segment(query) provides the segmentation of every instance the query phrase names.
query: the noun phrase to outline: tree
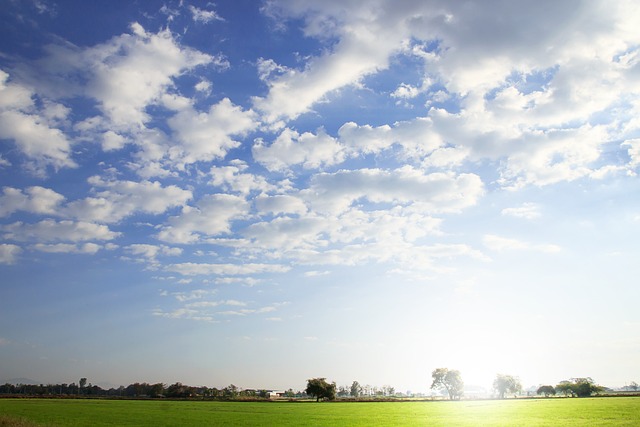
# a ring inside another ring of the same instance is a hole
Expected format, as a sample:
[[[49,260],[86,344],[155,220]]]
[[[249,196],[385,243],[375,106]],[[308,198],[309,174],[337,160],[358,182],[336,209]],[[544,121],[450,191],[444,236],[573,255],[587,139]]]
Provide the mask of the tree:
[[[556,391],[565,395],[566,396],[588,397],[595,393],[601,392],[604,388],[594,383],[593,379],[589,377],[583,378],[573,378],[569,381],[566,380],[559,383],[556,387]]]
[[[362,393],[362,386],[357,382],[359,381],[353,381],[353,382],[350,388],[350,394],[351,396],[356,398],[360,396]]]
[[[506,393],[516,393],[521,391],[522,387],[520,382],[517,378],[510,375],[501,374],[497,374],[496,378],[493,383],[493,387],[497,392],[500,399],[503,399]]]
[[[573,385],[570,381],[564,380],[557,384],[555,388],[556,392],[564,395],[565,396],[572,396],[572,398],[575,394],[573,390]]]
[[[325,378],[314,378],[308,380],[306,390],[305,390],[308,395],[315,397],[317,402],[321,399],[334,400],[336,396],[336,383],[328,383]]]
[[[574,390],[575,394],[579,397],[586,397],[590,396],[594,393],[597,393],[603,390],[604,388],[600,386],[595,384],[592,378],[588,377],[584,378],[573,378],[572,381],[574,386]]]
[[[462,397],[464,385],[460,372],[457,370],[450,370],[447,368],[438,368],[433,371],[432,374],[433,381],[431,387],[431,389],[437,388],[446,390],[451,400],[458,400]]]
[[[542,385],[544,386],[540,386],[537,390],[537,394],[540,395],[544,393],[545,397],[549,397],[551,395],[555,395],[556,391],[554,387],[550,385]]]

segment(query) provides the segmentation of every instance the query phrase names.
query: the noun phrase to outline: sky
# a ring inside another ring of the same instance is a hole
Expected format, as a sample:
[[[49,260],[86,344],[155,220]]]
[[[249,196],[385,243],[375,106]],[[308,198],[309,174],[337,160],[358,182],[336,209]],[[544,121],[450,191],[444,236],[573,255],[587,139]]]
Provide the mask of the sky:
[[[428,391],[433,369],[459,369],[466,384],[489,388],[497,372],[518,376],[525,387],[585,376],[611,388],[640,380],[639,242],[640,238],[640,11],[635,1],[494,1],[342,0],[96,1],[2,0],[0,18],[0,379],[29,378],[41,383],[73,382],[84,376],[92,383],[122,385],[138,382],[303,390],[309,377],[324,377],[341,385],[393,386],[397,391]]]

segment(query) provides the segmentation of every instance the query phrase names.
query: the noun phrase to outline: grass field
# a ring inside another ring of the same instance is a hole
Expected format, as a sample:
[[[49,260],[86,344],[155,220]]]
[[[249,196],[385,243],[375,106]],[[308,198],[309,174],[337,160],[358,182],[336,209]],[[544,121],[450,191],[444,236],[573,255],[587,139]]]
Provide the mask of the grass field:
[[[0,426],[10,426],[14,419],[23,422],[20,426],[218,426],[435,426],[640,426],[640,397],[619,397],[614,398],[489,400],[485,401],[389,402],[318,403],[262,402],[170,401],[92,400],[57,399],[0,399]]]

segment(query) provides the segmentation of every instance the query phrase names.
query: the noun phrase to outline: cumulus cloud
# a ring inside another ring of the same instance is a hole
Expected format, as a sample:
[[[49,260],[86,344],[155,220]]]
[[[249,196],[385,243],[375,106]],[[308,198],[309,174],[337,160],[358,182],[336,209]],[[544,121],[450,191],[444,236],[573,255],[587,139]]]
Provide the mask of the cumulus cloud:
[[[255,198],[255,204],[260,213],[277,215],[284,214],[303,214],[307,211],[307,207],[304,201],[298,197],[290,195],[276,195],[272,196],[262,195]]]
[[[136,256],[140,256],[144,258],[151,259],[155,259],[158,255],[171,256],[177,256],[181,255],[183,251],[182,248],[171,247],[164,245],[136,244],[133,244],[126,247],[126,251],[132,255]]]
[[[306,132],[301,134],[291,129],[284,129],[272,144],[267,145],[263,139],[257,139],[252,149],[254,159],[270,170],[284,170],[294,165],[300,165],[305,168],[314,169],[325,165],[329,166],[340,162],[344,159],[343,147],[334,139],[321,130],[316,134]]]
[[[95,196],[71,202],[66,206],[66,212],[78,219],[111,223],[117,222],[126,217],[138,212],[153,214],[160,214],[170,208],[184,205],[192,196],[191,191],[182,189],[174,185],[164,187],[158,182],[143,181],[139,182],[130,181],[106,180],[97,176],[89,178],[89,183],[95,187],[105,189],[96,192]]]
[[[247,195],[253,191],[264,192],[275,190],[277,187],[269,183],[265,177],[258,175],[246,172],[249,168],[248,163],[238,160],[230,162],[229,166],[215,166],[211,168],[209,172],[212,178],[210,182],[212,186],[220,187],[226,191],[237,192]]]
[[[189,69],[213,62],[213,57],[197,51],[179,46],[170,30],[163,30],[157,33],[148,33],[139,23],[132,23],[131,33],[115,37],[108,42],[80,52],[80,63],[89,69],[91,78],[86,88],[86,93],[99,101],[103,111],[116,128],[128,128],[141,126],[150,119],[144,108],[150,104],[159,101],[160,97],[172,83],[172,78]]]
[[[0,226],[0,229],[3,234],[3,238],[7,240],[22,241],[50,242],[57,241],[78,242],[95,240],[104,241],[112,240],[118,237],[121,233],[111,231],[107,226],[81,221],[77,221],[63,220],[59,221],[48,219],[39,222],[30,224],[22,222],[17,222]]]
[[[10,187],[4,187],[0,200],[0,217],[8,216],[17,211],[22,211],[39,214],[55,214],[60,205],[65,199],[62,195],[50,189],[38,186],[33,186],[22,190]]]
[[[250,205],[243,197],[226,194],[214,194],[205,196],[199,200],[194,207],[190,206],[183,207],[180,215],[169,218],[168,224],[164,226],[158,234],[158,238],[163,241],[173,243],[193,243],[199,240],[201,236],[213,236],[231,233],[230,222],[235,219],[241,218],[248,213]]]
[[[240,142],[233,139],[233,136],[243,136],[257,127],[254,114],[251,110],[245,111],[240,107],[233,104],[227,97],[218,103],[211,106],[208,112],[204,113],[196,110],[187,103],[172,106],[177,109],[177,113],[167,121],[181,145],[173,148],[169,154],[172,160],[179,164],[186,164],[224,157],[229,149],[239,146]]]
[[[400,43],[406,34],[394,19],[381,19],[386,11],[379,7],[373,8],[368,5],[353,2],[349,3],[325,2],[321,3],[284,1],[267,3],[264,10],[276,19],[301,18],[305,21],[305,35],[323,39],[332,38],[338,39],[334,47],[321,55],[310,59],[303,70],[294,70],[267,80],[269,91],[267,97],[255,97],[253,101],[256,109],[261,111],[265,120],[274,123],[282,119],[293,119],[306,112],[317,102],[323,99],[327,93],[348,85],[356,83],[365,76],[387,67],[390,55],[400,47]]]
[[[463,174],[456,176],[452,174],[438,173],[427,174],[410,166],[405,166],[398,169],[390,171],[379,169],[344,170],[334,173],[323,173],[313,176],[310,188],[302,192],[316,210],[340,212],[350,207],[354,202],[366,200],[371,203],[418,204],[426,211],[435,212],[450,212],[474,205],[480,196],[484,195],[484,186],[480,177],[474,174]]]
[[[54,253],[88,254],[94,254],[101,250],[103,246],[93,243],[89,242],[81,245],[76,244],[64,243],[48,244],[38,243],[33,245],[33,249],[41,252]]]
[[[425,167],[446,168],[460,166],[464,160],[476,161],[489,160],[502,163],[500,184],[513,189],[528,185],[547,185],[589,176],[598,178],[617,168],[600,169],[601,147],[610,141],[624,139],[639,127],[629,120],[621,127],[614,123],[609,127],[595,125],[593,119],[597,114],[601,121],[612,108],[628,117],[636,117],[635,100],[640,82],[636,73],[638,34],[632,30],[639,12],[623,1],[611,7],[602,1],[576,5],[553,2],[538,2],[524,7],[496,2],[465,7],[445,1],[405,2],[380,1],[373,7],[359,3],[327,2],[323,3],[285,1],[268,3],[265,11],[285,26],[289,18],[302,19],[306,36],[336,42],[321,54],[308,59],[303,69],[286,69],[269,60],[261,60],[260,74],[269,86],[268,96],[254,99],[254,105],[268,121],[294,118],[322,100],[327,93],[388,67],[392,55],[409,55],[424,61],[424,80],[417,85],[402,83],[391,96],[408,100],[423,92],[433,101],[442,102],[440,94],[460,97],[460,112],[432,109],[427,117],[411,120],[401,125],[374,127],[347,122],[340,131],[333,157],[325,157],[335,164],[349,154],[380,152],[396,144],[410,158],[418,157]],[[281,140],[269,145],[258,139],[253,156],[273,171],[306,162],[304,145],[284,131]],[[445,88],[429,92],[434,81]],[[349,72],[337,72],[343,65]]]
[[[166,271],[173,272],[188,276],[199,275],[247,275],[267,273],[283,273],[289,271],[290,267],[284,265],[274,264],[249,263],[241,264],[219,264],[197,263],[182,263],[178,264],[171,264],[166,267]]]
[[[42,174],[45,167],[50,165],[58,169],[65,167],[75,167],[76,164],[71,157],[71,142],[61,130],[55,127],[52,119],[59,117],[53,112],[57,108],[62,116],[67,111],[63,106],[49,104],[49,109],[37,107],[33,99],[35,95],[30,88],[15,82],[9,82],[9,74],[0,69],[0,139],[6,139],[13,140],[22,153],[35,163],[37,172]]]

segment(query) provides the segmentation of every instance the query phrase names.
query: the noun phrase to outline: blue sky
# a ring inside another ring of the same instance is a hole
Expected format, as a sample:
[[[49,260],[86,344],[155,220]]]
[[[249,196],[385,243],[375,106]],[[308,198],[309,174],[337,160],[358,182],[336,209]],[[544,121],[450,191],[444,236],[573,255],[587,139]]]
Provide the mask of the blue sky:
[[[0,379],[27,377],[42,382],[71,382],[82,376],[95,383],[127,384],[138,381],[252,388],[303,388],[308,377],[323,376],[344,386],[353,382],[413,391],[428,390],[431,370],[444,366],[460,370],[466,383],[489,387],[497,372],[519,376],[526,386],[586,376],[612,388],[640,378],[638,251],[640,232],[640,95],[640,15],[633,2],[555,2],[337,1],[101,2],[5,1],[0,17]]]

